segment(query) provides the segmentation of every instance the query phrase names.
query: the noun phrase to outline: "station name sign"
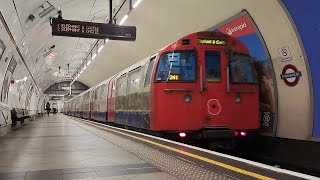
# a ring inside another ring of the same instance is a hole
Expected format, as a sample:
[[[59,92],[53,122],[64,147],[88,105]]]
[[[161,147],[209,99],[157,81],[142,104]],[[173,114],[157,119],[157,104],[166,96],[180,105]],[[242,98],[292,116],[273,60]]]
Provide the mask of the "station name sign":
[[[136,37],[136,27],[134,26],[121,26],[114,24],[101,23],[97,23],[78,21],[74,21],[61,19],[57,18],[53,18],[52,21],[52,35],[57,36],[62,36],[77,37],[86,38],[105,39],[116,40],[131,41],[135,41]]]

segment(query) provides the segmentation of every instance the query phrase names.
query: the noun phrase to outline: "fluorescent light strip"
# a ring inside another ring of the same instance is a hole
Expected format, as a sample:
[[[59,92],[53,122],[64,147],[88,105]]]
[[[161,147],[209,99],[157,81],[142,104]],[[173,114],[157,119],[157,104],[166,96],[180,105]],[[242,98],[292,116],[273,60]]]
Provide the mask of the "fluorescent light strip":
[[[94,54],[92,57],[92,61],[96,56],[97,54]]]
[[[83,70],[85,70],[87,66],[84,66]]]
[[[91,60],[87,62],[87,67],[91,62]]]
[[[137,0],[133,6],[133,8],[135,8],[140,4],[141,0]]]
[[[128,17],[127,13],[120,22],[119,25],[122,25]]]
[[[104,45],[103,45],[98,49],[98,53],[103,49]]]

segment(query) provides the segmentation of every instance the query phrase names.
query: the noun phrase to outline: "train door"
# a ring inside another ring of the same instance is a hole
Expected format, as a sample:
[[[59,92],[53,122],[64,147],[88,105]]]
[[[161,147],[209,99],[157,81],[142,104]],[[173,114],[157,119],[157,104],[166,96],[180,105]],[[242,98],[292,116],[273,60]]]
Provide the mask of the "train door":
[[[108,122],[114,122],[115,120],[115,94],[116,90],[115,85],[115,79],[116,75],[109,81],[108,86],[108,90],[107,105],[108,103],[107,108],[107,118]]]
[[[93,96],[93,92],[95,91],[91,90],[89,94],[89,120],[91,120],[93,116],[93,98],[92,100]]]
[[[201,117],[203,110],[201,94],[200,95],[197,79],[198,66],[202,66],[198,62],[198,53],[194,50],[178,50],[180,51],[165,52],[160,55],[157,66],[155,69],[154,82],[151,86],[151,127],[156,130],[177,131],[184,131],[202,128],[202,124]]]
[[[233,129],[254,129],[258,128],[259,124],[258,110],[259,106],[258,101],[258,92],[255,75],[255,72],[251,62],[251,58],[247,55],[227,54],[222,50],[204,49],[203,51],[204,68],[203,72],[200,71],[202,77],[203,91],[203,97],[206,108],[207,119],[206,126],[209,127],[215,127]]]

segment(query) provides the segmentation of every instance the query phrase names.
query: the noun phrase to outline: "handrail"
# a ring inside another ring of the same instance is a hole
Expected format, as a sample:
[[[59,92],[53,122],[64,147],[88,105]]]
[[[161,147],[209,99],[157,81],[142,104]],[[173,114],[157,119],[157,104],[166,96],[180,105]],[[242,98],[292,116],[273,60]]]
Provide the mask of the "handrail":
[[[230,80],[229,71],[229,67],[226,67],[227,79],[227,83],[226,92],[229,93],[230,91]]]
[[[203,88],[203,79],[202,66],[200,66],[200,91],[201,93],[204,89]]]

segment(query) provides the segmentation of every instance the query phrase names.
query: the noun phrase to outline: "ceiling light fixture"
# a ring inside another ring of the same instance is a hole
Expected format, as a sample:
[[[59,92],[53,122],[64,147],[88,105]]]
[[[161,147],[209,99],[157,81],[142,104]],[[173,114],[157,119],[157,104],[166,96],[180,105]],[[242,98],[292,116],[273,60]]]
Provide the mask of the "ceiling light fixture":
[[[47,1],[46,1],[49,5],[50,6],[46,8],[45,9],[43,5],[41,6],[43,9],[43,11],[39,13],[40,18],[42,18],[53,11],[53,10],[56,8],[52,5]]]

